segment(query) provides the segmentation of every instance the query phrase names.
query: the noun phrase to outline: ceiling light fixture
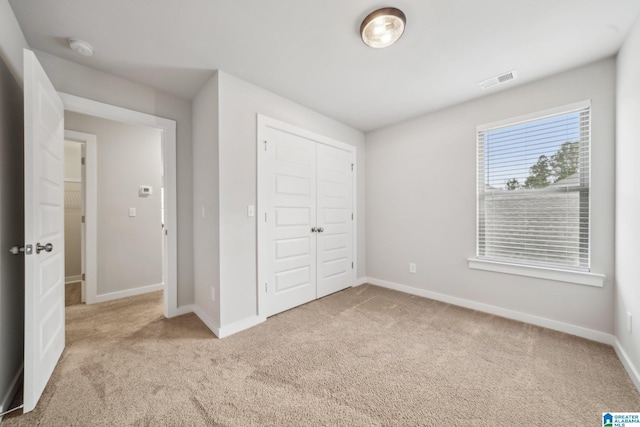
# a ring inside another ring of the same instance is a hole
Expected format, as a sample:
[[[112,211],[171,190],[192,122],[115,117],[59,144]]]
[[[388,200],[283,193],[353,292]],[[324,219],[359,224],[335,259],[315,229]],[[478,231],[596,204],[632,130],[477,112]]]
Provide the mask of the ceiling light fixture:
[[[388,7],[379,9],[369,14],[364,20],[361,25],[360,30],[361,37],[364,43],[370,47],[375,48],[384,48],[389,46],[396,42],[402,35],[405,29],[406,21],[406,16],[400,9]]]
[[[68,40],[69,46],[73,51],[84,56],[92,56],[94,51],[93,47],[88,43],[82,40],[75,38],[69,38]]]

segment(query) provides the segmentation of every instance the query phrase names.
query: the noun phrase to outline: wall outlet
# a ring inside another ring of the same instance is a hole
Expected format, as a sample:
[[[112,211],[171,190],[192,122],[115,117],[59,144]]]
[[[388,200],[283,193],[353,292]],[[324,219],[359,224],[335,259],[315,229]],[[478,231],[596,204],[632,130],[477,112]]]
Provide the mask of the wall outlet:
[[[247,210],[247,216],[250,217],[255,217],[255,206],[253,205],[248,205]]]
[[[136,215],[136,208],[129,208],[129,217],[135,217]]]
[[[627,312],[627,330],[631,335],[632,331],[632,314],[629,312]]]
[[[211,287],[211,297],[212,301],[215,301],[216,299],[216,291],[215,287]]]
[[[409,272],[412,273],[416,273],[416,264],[414,263],[409,263]]]

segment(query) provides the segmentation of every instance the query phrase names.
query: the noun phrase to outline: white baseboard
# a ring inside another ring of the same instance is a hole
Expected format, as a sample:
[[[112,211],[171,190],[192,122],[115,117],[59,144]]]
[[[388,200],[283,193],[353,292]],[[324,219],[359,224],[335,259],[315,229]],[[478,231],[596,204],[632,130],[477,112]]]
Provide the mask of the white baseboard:
[[[104,294],[99,295],[95,295],[89,302],[88,298],[87,304],[99,303],[122,298],[139,295],[147,293],[159,291],[164,290],[164,283],[159,284],[151,285],[120,291]]]
[[[77,282],[79,282],[82,280],[82,276],[80,275],[76,275],[74,276],[69,276],[65,277],[65,284]]]
[[[193,311],[218,338],[221,339],[250,328],[266,321],[266,317],[256,316],[241,320],[226,326],[221,327],[201,308],[197,305],[193,305]]]
[[[620,360],[635,386],[640,393],[640,371],[634,365],[626,352],[617,338],[614,337],[614,342],[613,346]]]
[[[352,286],[353,287],[357,287],[362,285],[368,283],[368,278],[366,277],[362,277],[364,278],[358,278]]]
[[[454,305],[527,323],[557,331],[581,337],[590,340],[606,344],[613,345],[616,338],[611,334],[545,318],[474,301],[416,288],[382,280],[373,278],[368,278],[367,282],[371,284],[439,301]]]
[[[195,311],[195,305],[191,304],[190,305],[186,305],[178,307],[170,313],[169,314],[169,318],[180,316],[185,314],[192,313]]]
[[[0,413],[7,411],[20,385],[20,381],[23,371],[24,365],[21,365],[15,374],[10,386],[0,402]],[[0,424],[2,420],[2,416],[0,416]]]
[[[200,307],[197,305],[193,305],[193,311],[208,328],[218,337],[220,337],[220,328],[218,324]]]
[[[227,337],[231,335],[250,328],[266,321],[266,317],[254,316],[249,318],[241,320],[226,326],[220,328],[218,337],[221,338]]]

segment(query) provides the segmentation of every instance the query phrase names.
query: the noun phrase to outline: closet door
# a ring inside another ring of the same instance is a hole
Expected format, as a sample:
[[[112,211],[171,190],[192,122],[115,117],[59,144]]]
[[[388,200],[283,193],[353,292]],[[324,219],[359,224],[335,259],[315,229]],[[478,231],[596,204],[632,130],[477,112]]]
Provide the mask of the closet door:
[[[353,176],[352,165],[353,153],[322,144],[317,144],[317,224],[319,232],[317,234],[317,297],[320,298],[329,294],[351,287],[353,274]]]
[[[266,257],[266,315],[269,316],[316,299],[316,233],[311,231],[316,225],[316,142],[275,129],[270,129],[264,147],[267,160],[264,164],[266,168],[261,184],[264,188],[267,201],[265,224],[266,253],[261,255]]]

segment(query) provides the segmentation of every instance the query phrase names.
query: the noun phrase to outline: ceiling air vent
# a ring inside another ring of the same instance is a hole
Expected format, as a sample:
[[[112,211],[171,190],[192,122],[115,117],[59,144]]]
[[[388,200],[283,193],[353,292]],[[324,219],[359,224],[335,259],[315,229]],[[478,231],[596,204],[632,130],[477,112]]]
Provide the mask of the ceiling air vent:
[[[482,89],[486,89],[509,81],[517,78],[517,74],[515,70],[493,77],[478,83]]]

